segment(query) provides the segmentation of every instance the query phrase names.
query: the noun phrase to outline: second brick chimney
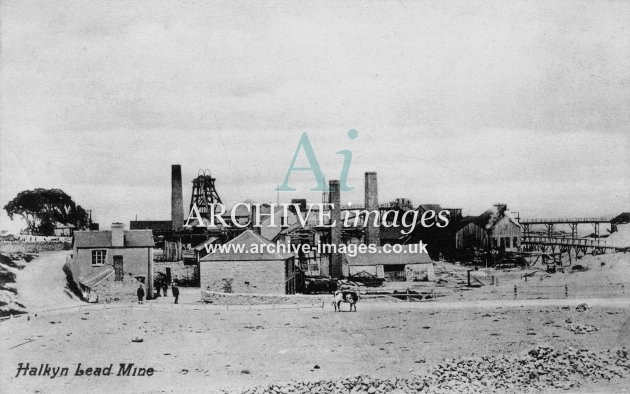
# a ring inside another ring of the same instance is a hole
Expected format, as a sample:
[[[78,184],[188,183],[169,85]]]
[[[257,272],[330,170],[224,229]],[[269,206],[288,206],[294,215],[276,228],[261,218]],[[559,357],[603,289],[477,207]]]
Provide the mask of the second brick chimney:
[[[111,239],[112,247],[124,247],[124,224],[122,223],[112,223],[111,228],[112,234]]]

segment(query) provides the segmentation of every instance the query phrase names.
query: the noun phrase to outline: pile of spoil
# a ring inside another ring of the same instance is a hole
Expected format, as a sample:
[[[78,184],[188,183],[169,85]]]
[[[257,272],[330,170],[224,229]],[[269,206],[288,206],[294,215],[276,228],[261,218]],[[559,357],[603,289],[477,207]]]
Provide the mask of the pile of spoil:
[[[378,379],[363,375],[357,377],[309,382],[290,382],[249,389],[243,393],[249,394],[272,393],[370,393],[442,393],[533,392],[560,389],[568,390],[575,388],[588,381],[594,382],[605,381],[625,376],[630,370],[630,360],[626,348],[597,352],[576,348],[556,349],[547,345],[539,345],[531,349],[515,355],[507,356],[489,356],[447,360],[430,369],[427,374],[396,378]]]

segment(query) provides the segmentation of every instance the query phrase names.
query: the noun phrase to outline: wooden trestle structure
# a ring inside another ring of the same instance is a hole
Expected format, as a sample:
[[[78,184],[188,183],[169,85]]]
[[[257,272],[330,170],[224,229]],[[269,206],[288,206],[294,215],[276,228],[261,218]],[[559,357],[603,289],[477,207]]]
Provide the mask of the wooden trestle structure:
[[[548,237],[553,237],[556,229],[558,225],[566,224],[571,228],[571,238],[576,239],[578,238],[578,233],[577,229],[579,224],[588,224],[592,225],[595,234],[598,238],[600,234],[600,224],[604,224],[611,223],[613,217],[584,217],[582,218],[547,218],[525,219],[520,219],[519,224],[523,227],[523,231],[525,235],[529,234],[533,225],[544,225],[547,231]]]
[[[581,256],[588,254],[601,254],[613,252],[629,252],[628,248],[622,248],[608,244],[606,238],[578,238],[578,225],[592,225],[596,237],[600,236],[600,224],[610,224],[613,217],[585,217],[583,218],[557,218],[521,219],[519,223],[523,229],[523,235],[521,243],[521,251],[524,256],[535,257],[535,261],[530,260],[530,265],[535,264],[540,258],[544,264],[562,265],[563,256],[570,265]],[[555,232],[559,225],[568,225],[571,231],[571,236],[558,236]],[[547,235],[532,234],[533,225],[543,225],[547,231]]]

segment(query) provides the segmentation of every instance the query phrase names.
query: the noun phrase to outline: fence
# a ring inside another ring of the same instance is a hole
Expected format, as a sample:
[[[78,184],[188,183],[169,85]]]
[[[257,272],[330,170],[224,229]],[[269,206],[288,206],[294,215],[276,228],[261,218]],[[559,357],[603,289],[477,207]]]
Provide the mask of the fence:
[[[531,299],[559,299],[587,297],[591,298],[595,297],[600,298],[624,297],[626,294],[625,284],[610,284],[605,286],[591,285],[519,285],[498,287],[498,282],[496,287],[490,285],[491,290],[478,295],[487,299],[512,299],[516,300]],[[467,293],[473,289],[464,287],[465,288],[438,288],[419,293],[407,290],[406,292],[393,293],[378,293],[361,295],[362,298],[391,298],[408,302],[432,302],[439,301],[441,297],[451,296],[463,301],[467,299]]]
[[[588,238],[579,238],[557,237],[538,236],[530,235],[524,235],[522,239],[522,244],[535,244],[554,245],[565,246],[588,247],[593,247],[604,248],[609,247],[606,240],[598,238],[594,239]]]
[[[614,218],[610,217],[582,217],[578,218],[521,218],[519,222],[521,224],[552,224],[585,223],[605,223],[609,222]]]

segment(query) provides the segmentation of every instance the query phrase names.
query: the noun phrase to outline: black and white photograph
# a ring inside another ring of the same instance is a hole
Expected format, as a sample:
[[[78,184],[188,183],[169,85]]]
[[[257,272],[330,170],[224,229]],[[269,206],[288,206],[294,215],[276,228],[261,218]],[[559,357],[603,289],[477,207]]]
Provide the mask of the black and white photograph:
[[[620,0],[363,0],[209,0],[0,0],[0,393],[230,393],[245,394],[334,393],[345,394],[426,393],[629,393],[630,389],[630,1]]]

